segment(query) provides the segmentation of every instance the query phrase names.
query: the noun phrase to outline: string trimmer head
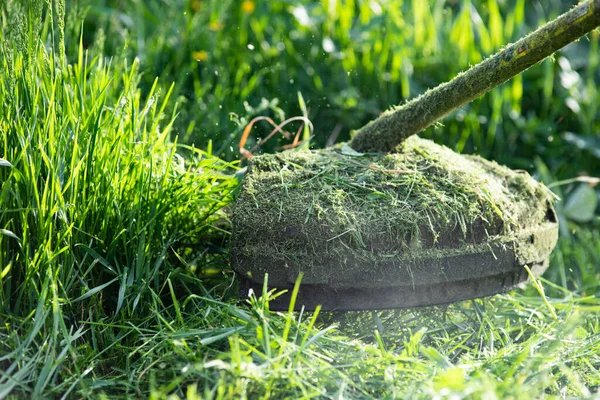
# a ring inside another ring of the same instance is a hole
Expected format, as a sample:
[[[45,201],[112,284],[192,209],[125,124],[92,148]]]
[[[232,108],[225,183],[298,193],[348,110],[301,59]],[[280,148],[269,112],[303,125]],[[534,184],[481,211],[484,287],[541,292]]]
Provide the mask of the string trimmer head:
[[[324,150],[287,152],[255,156],[251,160],[234,209],[231,263],[242,279],[241,294],[246,297],[250,289],[260,293],[267,273],[269,288],[291,289],[271,303],[272,309],[288,309],[291,291],[300,273],[304,275],[295,307],[353,310],[396,308],[441,304],[503,292],[527,281],[530,272],[537,277],[547,268],[549,256],[557,241],[558,227],[551,192],[523,171],[514,171],[479,157],[459,155],[445,147],[411,135],[430,125],[455,108],[486,92],[600,24],[600,0],[594,0],[581,5],[454,79],[397,109],[386,113],[360,130],[351,143]],[[478,77],[486,73],[485,85]]]

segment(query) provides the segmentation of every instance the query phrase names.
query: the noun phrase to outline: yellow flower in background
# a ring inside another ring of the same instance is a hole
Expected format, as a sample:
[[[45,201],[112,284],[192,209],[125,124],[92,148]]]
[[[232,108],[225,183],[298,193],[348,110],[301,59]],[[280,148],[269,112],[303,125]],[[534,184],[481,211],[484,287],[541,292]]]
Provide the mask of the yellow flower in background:
[[[200,9],[202,5],[201,1],[197,0],[196,1],[192,1],[191,4],[192,11],[196,12]]]
[[[244,0],[242,4],[242,11],[247,14],[250,14],[254,12],[255,8],[255,2],[251,0]]]
[[[201,62],[199,61],[204,61],[208,59],[208,54],[206,51],[202,50],[198,51],[196,51],[192,52],[192,56],[196,61]]]
[[[223,26],[221,22],[217,20],[216,20],[209,23],[209,29],[212,31],[220,31]]]

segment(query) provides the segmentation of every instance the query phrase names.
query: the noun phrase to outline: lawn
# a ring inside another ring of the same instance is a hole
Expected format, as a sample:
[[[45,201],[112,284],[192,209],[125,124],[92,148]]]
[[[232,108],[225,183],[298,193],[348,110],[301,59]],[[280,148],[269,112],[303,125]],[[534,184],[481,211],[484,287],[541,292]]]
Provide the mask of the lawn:
[[[332,0],[148,0],[6,0],[0,3],[0,398],[140,398],[163,399],[312,398],[595,398],[600,390],[600,211],[596,210],[600,169],[600,31],[594,32],[419,134],[460,153],[477,154],[515,169],[525,170],[554,191],[561,235],[545,276],[521,290],[445,306],[379,312],[273,312],[268,304],[278,293],[264,291],[246,300],[238,299],[238,279],[229,266],[232,208],[246,162],[239,151],[245,127],[256,117],[270,117],[276,124],[294,118],[285,128],[310,140],[302,147],[315,149],[350,139],[350,134],[383,111],[448,79],[573,6],[577,1],[542,0]],[[263,119],[254,124],[243,146],[251,150],[272,129]],[[292,141],[278,134],[254,152],[278,152]],[[310,119],[315,131],[301,128]]]

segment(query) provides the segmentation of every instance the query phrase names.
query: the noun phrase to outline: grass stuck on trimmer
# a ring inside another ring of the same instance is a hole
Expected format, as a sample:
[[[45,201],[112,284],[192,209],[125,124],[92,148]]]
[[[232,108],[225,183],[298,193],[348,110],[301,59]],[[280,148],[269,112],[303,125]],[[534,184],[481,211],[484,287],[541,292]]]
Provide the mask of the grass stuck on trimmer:
[[[269,288],[289,289],[270,303],[272,309],[287,309],[294,284],[302,272],[303,278],[295,306],[312,310],[319,304],[328,310],[358,310],[413,307],[448,303],[507,291],[527,281],[531,273],[538,277],[547,268],[549,256],[557,241],[558,225],[553,206],[554,197],[550,190],[523,171],[514,171],[476,156],[463,156],[430,141],[413,136],[461,106],[482,95],[600,25],[600,0],[585,2],[456,77],[400,107],[386,112],[357,132],[350,143],[315,151],[289,151],[252,157],[234,209],[231,262],[242,281],[240,292],[245,297],[251,289],[260,293],[267,274]]]

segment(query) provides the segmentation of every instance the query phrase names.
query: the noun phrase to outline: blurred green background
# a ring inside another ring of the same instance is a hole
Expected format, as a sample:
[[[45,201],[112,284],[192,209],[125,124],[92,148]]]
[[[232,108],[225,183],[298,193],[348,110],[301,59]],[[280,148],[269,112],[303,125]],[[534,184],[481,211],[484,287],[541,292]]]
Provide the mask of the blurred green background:
[[[137,1],[94,0],[84,3],[74,2],[71,7],[86,15],[83,38],[87,45],[106,55],[139,59],[144,76],[142,86],[149,88],[157,75],[162,86],[175,82],[175,93],[180,101],[175,132],[181,140],[204,148],[211,139],[219,155],[228,159],[238,158],[237,147],[243,127],[254,115],[268,115],[278,119],[301,115],[298,93],[304,98],[316,132],[311,145],[320,148],[333,139],[348,140],[350,130],[360,127],[390,106],[399,104],[446,80],[572,6],[575,1],[475,0],[422,1],[395,0],[261,1],[243,0]],[[461,152],[476,153],[512,167],[535,171],[535,157],[548,166],[550,173],[560,179],[598,171],[600,164],[600,120],[598,83],[600,79],[598,32],[562,50],[553,60],[548,60],[443,120],[443,127],[431,128],[422,134]],[[248,146],[270,131],[260,124],[253,130]],[[76,16],[70,26],[70,38],[78,38],[80,26]],[[263,145],[262,151],[274,151],[275,141]],[[76,54],[77,42],[67,43],[71,54]]]

